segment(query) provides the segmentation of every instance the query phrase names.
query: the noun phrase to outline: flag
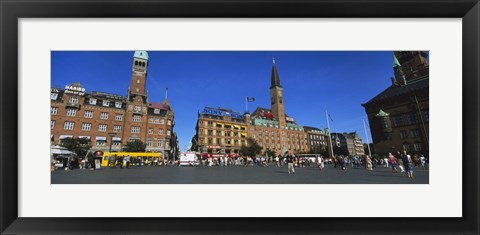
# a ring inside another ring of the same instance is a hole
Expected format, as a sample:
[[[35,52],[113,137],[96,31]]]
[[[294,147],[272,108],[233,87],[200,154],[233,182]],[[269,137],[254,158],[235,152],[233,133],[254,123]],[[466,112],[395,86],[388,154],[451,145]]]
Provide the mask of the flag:
[[[251,97],[247,97],[247,101],[250,102],[254,102],[255,100],[255,98]]]

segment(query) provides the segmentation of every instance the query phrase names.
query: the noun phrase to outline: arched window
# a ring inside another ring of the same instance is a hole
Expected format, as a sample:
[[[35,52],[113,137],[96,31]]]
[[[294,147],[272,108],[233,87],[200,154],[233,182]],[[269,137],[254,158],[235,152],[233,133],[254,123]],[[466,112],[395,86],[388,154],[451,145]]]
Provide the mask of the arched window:
[[[138,64],[138,61],[135,61],[135,66],[139,65]]]
[[[142,67],[145,67],[145,62],[142,62]]]

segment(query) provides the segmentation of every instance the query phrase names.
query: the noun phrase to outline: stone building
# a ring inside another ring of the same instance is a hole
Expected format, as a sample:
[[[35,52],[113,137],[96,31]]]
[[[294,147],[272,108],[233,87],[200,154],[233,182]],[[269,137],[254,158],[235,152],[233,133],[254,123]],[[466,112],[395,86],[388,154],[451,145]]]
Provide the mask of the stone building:
[[[92,150],[108,151],[111,143],[113,151],[120,151],[128,141],[140,140],[148,145],[146,151],[159,152],[168,158],[171,147],[171,135],[174,125],[174,114],[166,98],[163,103],[149,102],[146,87],[146,80],[149,62],[148,53],[144,51],[136,51],[133,57],[131,82],[126,96],[94,91],[87,93],[85,88],[80,83],[75,82],[62,88],[51,88],[51,145],[60,144],[64,138],[81,138],[90,139],[92,146]]]
[[[362,141],[357,133],[358,132],[352,132],[350,133],[332,133],[331,136],[333,143],[334,146],[342,148],[348,155],[352,156],[356,155],[358,156],[365,155],[364,147]]]
[[[387,154],[389,152],[402,152],[412,154],[423,154],[428,155],[429,143],[428,139],[429,127],[429,66],[426,51],[395,51],[393,57],[393,70],[395,77],[391,78],[392,84],[379,94],[364,104],[362,104],[367,114],[375,151],[373,153]]]
[[[326,153],[329,157],[331,154],[330,145],[329,140],[330,142],[330,138],[328,134],[324,131],[316,127],[304,126],[304,131],[306,132],[307,136],[307,140],[308,146],[310,150],[310,153],[320,154],[321,153]]]

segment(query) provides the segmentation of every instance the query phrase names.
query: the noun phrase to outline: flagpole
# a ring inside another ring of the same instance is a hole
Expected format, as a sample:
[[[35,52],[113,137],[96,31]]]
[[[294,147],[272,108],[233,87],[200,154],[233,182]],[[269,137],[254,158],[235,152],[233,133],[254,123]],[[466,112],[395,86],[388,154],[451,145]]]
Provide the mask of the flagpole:
[[[245,100],[246,108],[245,112],[248,112],[248,98],[247,95]]]
[[[372,153],[370,147],[368,136],[365,122],[365,119],[362,119],[364,127],[366,137],[367,143],[369,154],[371,157],[372,155]]]
[[[329,133],[329,137],[330,139],[329,144],[330,142],[331,157],[334,158],[333,148],[332,143],[332,138],[331,131],[329,123],[328,111],[326,109],[327,128],[328,126]]]

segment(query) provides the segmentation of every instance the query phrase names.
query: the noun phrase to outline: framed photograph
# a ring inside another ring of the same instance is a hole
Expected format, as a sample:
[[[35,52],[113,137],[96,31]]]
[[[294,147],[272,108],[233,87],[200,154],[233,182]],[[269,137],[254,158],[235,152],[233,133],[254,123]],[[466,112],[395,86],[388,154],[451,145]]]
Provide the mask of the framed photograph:
[[[139,234],[221,233],[354,234],[376,233],[395,234],[478,234],[478,123],[479,1],[355,1],[314,1],[300,2],[276,0],[263,2],[207,1],[40,1],[2,1],[0,105],[1,229],[2,234],[55,233],[116,233]]]

